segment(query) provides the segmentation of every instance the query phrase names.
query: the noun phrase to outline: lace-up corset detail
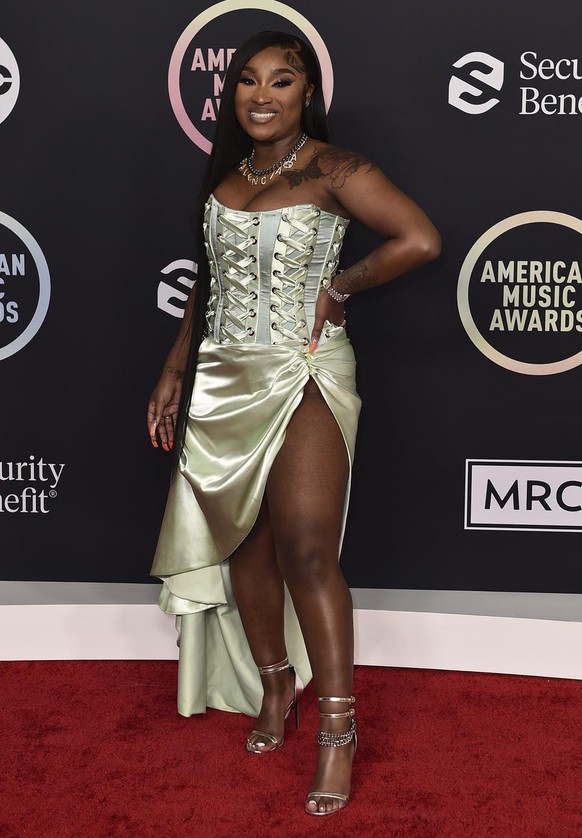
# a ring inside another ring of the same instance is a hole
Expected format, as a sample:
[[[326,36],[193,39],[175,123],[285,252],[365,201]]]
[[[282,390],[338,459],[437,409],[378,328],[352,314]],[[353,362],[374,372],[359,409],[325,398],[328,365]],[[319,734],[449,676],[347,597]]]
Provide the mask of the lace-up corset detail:
[[[342,243],[348,220],[306,204],[281,209],[256,212],[233,210],[221,205],[212,195],[205,207],[204,234],[210,269],[210,295],[207,316],[209,334],[219,343],[257,342],[275,344],[292,342],[307,346],[314,318],[315,303],[322,282],[336,273]]]

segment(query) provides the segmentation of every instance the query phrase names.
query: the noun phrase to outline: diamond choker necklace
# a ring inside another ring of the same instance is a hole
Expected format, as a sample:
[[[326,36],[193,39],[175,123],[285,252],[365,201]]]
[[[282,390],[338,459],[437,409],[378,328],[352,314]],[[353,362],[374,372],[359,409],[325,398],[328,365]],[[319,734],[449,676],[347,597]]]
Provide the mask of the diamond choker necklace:
[[[239,170],[244,177],[253,185],[265,185],[267,182],[267,176],[271,181],[275,175],[280,175],[283,169],[291,169],[296,162],[297,154],[307,141],[308,137],[306,133],[303,133],[297,142],[286,155],[270,167],[263,169],[258,169],[253,165],[253,161],[255,150],[247,157],[243,159],[239,165]]]

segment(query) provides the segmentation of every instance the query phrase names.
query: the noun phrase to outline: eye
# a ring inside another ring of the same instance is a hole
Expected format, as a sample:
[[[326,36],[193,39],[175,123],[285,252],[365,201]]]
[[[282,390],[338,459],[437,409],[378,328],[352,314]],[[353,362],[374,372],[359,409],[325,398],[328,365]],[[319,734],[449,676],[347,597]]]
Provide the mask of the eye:
[[[289,86],[294,82],[290,79],[278,79],[274,84],[275,87],[279,87],[280,88]]]
[[[251,85],[255,84],[253,79],[249,77],[245,77],[241,76],[239,79],[239,83],[242,84],[247,85]]]

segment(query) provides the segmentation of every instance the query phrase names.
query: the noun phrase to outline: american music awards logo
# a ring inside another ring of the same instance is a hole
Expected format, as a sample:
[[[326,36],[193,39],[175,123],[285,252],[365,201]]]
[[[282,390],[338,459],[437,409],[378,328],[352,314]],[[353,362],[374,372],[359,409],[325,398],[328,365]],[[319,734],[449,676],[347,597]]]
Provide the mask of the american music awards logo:
[[[502,220],[483,233],[471,247],[460,270],[457,289],[457,301],[460,318],[468,336],[481,353],[495,363],[513,372],[531,375],[550,375],[573,369],[582,362],[582,219],[561,212],[547,211],[533,211],[518,214]]]
[[[322,38],[308,19],[291,7],[277,0],[263,0],[259,2],[240,2],[236,0],[224,0],[206,9],[188,24],[175,45],[170,62],[168,76],[169,97],[176,119],[187,136],[204,152],[210,153],[215,122],[217,118],[226,70],[239,43],[260,29],[272,29],[288,31],[292,34],[294,29],[313,47],[321,67],[325,102],[329,110],[333,94],[333,72],[330,55]]]
[[[0,360],[7,358],[19,351],[33,339],[42,325],[49,307],[51,286],[49,269],[43,253],[38,243],[27,229],[17,220],[0,211]]]

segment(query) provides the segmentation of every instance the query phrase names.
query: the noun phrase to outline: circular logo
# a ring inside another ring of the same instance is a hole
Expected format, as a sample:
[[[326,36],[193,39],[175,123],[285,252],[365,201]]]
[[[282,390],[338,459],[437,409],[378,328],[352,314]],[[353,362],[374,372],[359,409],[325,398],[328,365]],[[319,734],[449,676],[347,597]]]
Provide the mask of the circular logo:
[[[219,108],[225,72],[238,42],[262,29],[274,28],[269,22],[270,14],[285,19],[285,31],[290,31],[289,24],[310,42],[319,60],[322,73],[323,91],[326,107],[330,108],[333,92],[333,70],[329,53],[323,40],[311,23],[296,10],[277,0],[263,0],[259,2],[241,2],[237,0],[224,0],[206,9],[188,25],[178,40],[171,56],[168,77],[169,98],[176,118],[187,136],[204,152],[210,153],[213,144],[204,132],[205,127],[212,135]],[[229,13],[228,23],[221,21],[218,27],[214,21]]]
[[[466,332],[477,348],[490,360],[511,371],[532,375],[548,375],[566,371],[582,364],[582,261],[580,257],[582,246],[582,220],[564,213],[549,211],[533,211],[514,215],[494,225],[481,236],[467,254],[460,271],[457,293],[458,309]]]
[[[13,53],[6,42],[0,38],[0,123],[4,121],[9,115],[15,106],[18,96],[20,87],[20,77],[18,65],[15,57]]]
[[[0,211],[0,360],[11,356],[20,350],[33,339],[44,321],[50,301],[50,275],[46,260],[39,245],[30,233],[17,221]]]

